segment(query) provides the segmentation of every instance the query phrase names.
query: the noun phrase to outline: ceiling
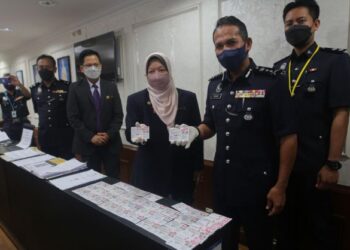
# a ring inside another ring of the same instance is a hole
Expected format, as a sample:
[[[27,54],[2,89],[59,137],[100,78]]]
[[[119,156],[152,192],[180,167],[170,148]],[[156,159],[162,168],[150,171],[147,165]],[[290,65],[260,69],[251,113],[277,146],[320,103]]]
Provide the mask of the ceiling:
[[[109,12],[138,2],[137,0],[53,0],[57,5],[53,7],[43,7],[38,4],[39,0],[0,0],[0,29],[9,28],[13,31],[8,32],[0,31],[0,54],[6,54],[20,46],[25,46],[25,44],[38,39],[56,31],[62,30],[73,25],[78,25],[85,21],[98,17]]]

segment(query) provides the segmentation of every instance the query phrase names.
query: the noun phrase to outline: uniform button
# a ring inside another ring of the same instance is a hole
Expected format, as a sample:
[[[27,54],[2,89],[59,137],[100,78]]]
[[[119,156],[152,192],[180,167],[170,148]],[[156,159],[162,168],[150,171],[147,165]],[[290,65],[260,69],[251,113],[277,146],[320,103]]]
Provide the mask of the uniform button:
[[[51,123],[50,125],[49,123],[49,127],[52,127]]]
[[[226,136],[230,136],[230,132],[227,131],[225,134]]]
[[[267,171],[265,171],[262,173],[266,176],[267,175]]]
[[[48,98],[51,98],[51,96],[48,96]]]
[[[226,118],[225,122],[226,120],[226,123],[228,123],[230,122],[230,118]]]
[[[226,164],[230,164],[230,159],[226,159]]]
[[[229,103],[227,106],[227,109],[231,109],[232,107]]]
[[[300,69],[297,67],[293,70],[298,71]]]
[[[50,101],[48,104],[49,105],[51,105]]]
[[[294,83],[297,81],[294,79],[291,81]]]
[[[313,83],[316,81],[314,80],[309,81],[312,83]]]
[[[51,110],[48,110],[48,112],[51,112]]]
[[[231,146],[227,146],[225,147],[226,151],[229,151],[230,147]]]
[[[230,91],[230,94],[231,96],[234,95],[235,92],[234,91]]]
[[[247,111],[251,111],[253,109],[251,107],[247,107]]]
[[[51,120],[51,117],[48,117],[49,120]]]
[[[214,109],[215,107],[215,105],[212,105],[211,108]]]
[[[323,135],[322,137],[320,134],[319,139],[323,139]]]

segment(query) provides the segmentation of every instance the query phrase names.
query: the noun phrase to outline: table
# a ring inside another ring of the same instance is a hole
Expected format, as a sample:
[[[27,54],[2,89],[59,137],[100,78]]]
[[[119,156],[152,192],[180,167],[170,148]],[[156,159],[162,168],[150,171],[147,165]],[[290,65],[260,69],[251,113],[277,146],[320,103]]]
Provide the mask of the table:
[[[131,223],[104,210],[76,195],[70,191],[61,191],[49,183],[10,163],[0,159],[0,220],[9,232],[14,235],[24,248],[29,250],[82,249],[96,249],[101,250],[106,249],[126,249],[130,250],[145,249],[149,250],[166,249],[172,249],[164,241]],[[205,243],[194,249],[210,249],[220,241],[227,225],[205,241]],[[174,201],[163,199],[161,204],[172,205]],[[111,183],[118,181],[107,177],[104,181]]]

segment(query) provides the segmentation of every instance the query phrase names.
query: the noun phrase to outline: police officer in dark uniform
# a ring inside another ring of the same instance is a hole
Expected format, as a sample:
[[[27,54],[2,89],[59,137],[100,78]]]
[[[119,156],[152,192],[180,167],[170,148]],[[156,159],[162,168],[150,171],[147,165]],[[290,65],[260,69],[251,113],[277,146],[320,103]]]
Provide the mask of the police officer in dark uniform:
[[[279,249],[284,250],[315,249],[319,250],[326,249],[334,249],[334,231],[330,225],[331,205],[328,188],[332,184],[338,183],[338,170],[341,166],[339,161],[345,140],[348,123],[350,100],[350,68],[349,57],[344,51],[320,47],[315,41],[314,36],[320,25],[318,4],[314,0],[289,2],[284,9],[283,16],[286,39],[294,47],[292,54],[276,63],[274,67],[282,72],[286,77],[285,86],[288,86],[297,110],[298,128],[298,149],[296,161],[287,192],[287,200],[286,207],[281,216],[278,241]]]
[[[37,59],[38,72],[43,82],[37,83],[31,87],[32,98],[33,102],[34,110],[39,116],[39,131],[38,129],[39,144],[42,151],[49,154],[67,159],[73,158],[72,148],[73,131],[68,122],[66,114],[66,103],[68,95],[69,82],[55,79],[56,63],[53,57],[48,55],[40,55]]]
[[[9,74],[5,74],[4,77],[9,77],[9,84],[3,84],[6,90],[0,94],[0,102],[2,111],[3,119],[3,129],[11,140],[18,141],[20,140],[24,124],[31,124],[27,118],[29,114],[28,108],[26,103],[31,97],[31,95],[27,88],[25,88],[23,84],[21,84],[17,77]]]
[[[213,34],[216,54],[220,63],[228,70],[223,73],[212,78],[209,83],[204,121],[198,128],[190,127],[190,140],[183,143],[187,146],[196,138],[207,139],[217,134],[217,142],[214,163],[214,211],[233,218],[229,234],[225,235],[222,244],[222,249],[238,249],[240,227],[243,226],[248,242],[249,250],[272,250],[272,216],[280,212],[283,208],[285,200],[285,191],[295,156],[297,144],[296,140],[293,109],[287,88],[279,83],[279,78],[272,69],[256,66],[248,56],[253,41],[248,36],[245,24],[233,16],[219,18]]]

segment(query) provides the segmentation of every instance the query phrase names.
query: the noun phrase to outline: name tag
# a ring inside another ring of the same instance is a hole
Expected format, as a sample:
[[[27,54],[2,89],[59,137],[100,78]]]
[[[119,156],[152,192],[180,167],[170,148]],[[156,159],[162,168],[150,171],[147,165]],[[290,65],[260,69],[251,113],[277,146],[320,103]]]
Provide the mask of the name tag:
[[[210,97],[210,99],[221,99],[222,98],[222,94],[220,93],[213,93]]]
[[[235,96],[235,98],[265,98],[265,95],[266,91],[264,90],[259,89],[255,90],[237,90]]]

